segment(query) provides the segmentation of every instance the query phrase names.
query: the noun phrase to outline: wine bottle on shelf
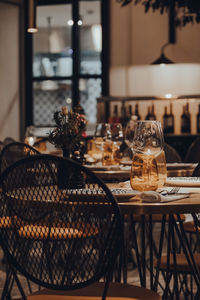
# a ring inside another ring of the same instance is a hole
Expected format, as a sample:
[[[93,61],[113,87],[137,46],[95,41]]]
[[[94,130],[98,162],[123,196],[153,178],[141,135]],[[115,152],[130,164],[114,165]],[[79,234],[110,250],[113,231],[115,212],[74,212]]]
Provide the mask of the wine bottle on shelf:
[[[191,129],[191,119],[189,109],[189,104],[187,101],[186,105],[186,109],[187,121],[187,133],[190,133]]]
[[[156,120],[156,116],[154,110],[154,105],[153,103],[151,107],[148,107],[148,112],[145,119],[148,120]]]
[[[200,103],[198,106],[198,112],[196,120],[197,120],[197,133],[200,133]]]
[[[128,124],[131,119],[132,115],[132,105],[130,105],[127,107],[125,121],[125,126]]]
[[[138,105],[136,102],[135,109],[135,113],[134,113],[136,117],[137,115],[137,120],[140,120],[141,118],[139,114],[139,110]]]
[[[121,119],[118,112],[118,105],[114,105],[114,107],[113,116],[109,118],[109,123],[120,123],[121,121]]]
[[[126,127],[127,119],[126,109],[124,103],[125,102],[122,102],[121,111],[121,123],[123,128],[125,128]],[[118,123],[117,121],[116,123]]]
[[[150,120],[156,120],[156,117],[154,109],[154,104],[152,104],[151,111],[151,116]]]
[[[168,121],[169,115],[167,113],[167,106],[164,107],[163,123],[163,127],[164,133],[168,133],[169,128]]]
[[[187,107],[185,106],[183,106],[183,111],[181,117],[181,132],[184,133],[189,133],[190,131],[190,119],[187,112]]]
[[[174,133],[174,119],[173,110],[172,103],[170,103],[170,112],[168,116],[168,133]]]
[[[145,120],[150,120],[151,114],[151,107],[149,105],[148,108],[147,114],[145,118]]]

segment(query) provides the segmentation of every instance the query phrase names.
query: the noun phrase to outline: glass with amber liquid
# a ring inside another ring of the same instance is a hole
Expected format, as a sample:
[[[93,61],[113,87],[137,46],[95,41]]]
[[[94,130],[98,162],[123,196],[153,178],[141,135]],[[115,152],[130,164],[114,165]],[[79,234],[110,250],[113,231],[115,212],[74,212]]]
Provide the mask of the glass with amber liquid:
[[[105,165],[119,165],[122,157],[120,150],[120,147],[123,141],[123,131],[121,123],[112,123],[114,124],[110,124],[110,130],[107,131],[107,137],[104,142],[104,147],[102,164]]]
[[[152,190],[156,190],[163,185],[166,179],[166,166],[164,154],[163,149],[164,140],[163,139],[163,133],[160,121],[137,121],[135,131],[133,142],[133,150],[134,152],[131,170],[130,178],[130,182],[131,186],[134,190],[145,191]]]
[[[96,162],[101,162],[103,157],[103,155],[104,143],[107,137],[107,135],[110,130],[110,124],[106,123],[97,123],[96,125],[93,139],[88,143],[88,154],[94,158]]]

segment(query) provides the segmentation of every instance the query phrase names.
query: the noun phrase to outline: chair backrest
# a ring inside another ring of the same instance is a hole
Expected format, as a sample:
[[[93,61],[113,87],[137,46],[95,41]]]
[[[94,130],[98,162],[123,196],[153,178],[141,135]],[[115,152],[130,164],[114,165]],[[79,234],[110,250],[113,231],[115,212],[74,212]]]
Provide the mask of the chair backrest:
[[[106,185],[90,170],[69,159],[48,155],[38,155],[21,160],[10,166],[2,175],[2,201],[1,205],[4,217],[8,215],[12,217],[12,225],[1,231],[0,238],[7,261],[28,278],[34,282],[47,288],[64,290],[77,289],[89,285],[103,277],[109,278],[113,270],[114,263],[122,245],[123,236],[121,214],[116,200]],[[60,172],[66,177],[60,188]],[[38,178],[35,182],[29,179],[30,175],[36,174]]]
[[[15,139],[14,139],[10,137],[6,137],[3,142],[4,143],[4,147],[5,146],[11,143],[15,142]]]
[[[1,140],[0,142],[0,153],[1,153],[4,147],[4,144]]]
[[[166,160],[166,163],[181,163],[182,161],[181,157],[180,156],[176,150],[170,145],[169,144],[165,144],[164,148]]]
[[[9,166],[19,160],[27,157],[31,155],[35,155],[40,154],[40,152],[27,144],[20,142],[13,142],[8,144],[2,149],[2,151],[0,157],[0,171],[1,173]]]
[[[195,168],[192,173],[192,177],[200,177],[200,165],[198,162],[198,164]]]
[[[185,163],[199,163],[200,161],[200,138],[198,138],[200,137],[196,138],[192,144],[191,144],[186,153],[184,160]]]

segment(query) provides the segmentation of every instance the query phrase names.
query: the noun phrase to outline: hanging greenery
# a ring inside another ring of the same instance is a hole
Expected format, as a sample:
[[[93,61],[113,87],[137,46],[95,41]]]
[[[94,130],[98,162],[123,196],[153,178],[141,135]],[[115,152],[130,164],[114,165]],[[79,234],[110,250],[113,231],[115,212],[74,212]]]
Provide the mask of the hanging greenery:
[[[159,10],[161,14],[162,14],[169,9],[170,5],[174,5],[175,11],[175,25],[176,27],[180,26],[184,26],[188,24],[189,23],[200,23],[200,0],[116,0],[124,6],[133,3],[136,5],[140,3],[145,6],[144,7],[145,13],[146,13],[151,9],[154,11]]]

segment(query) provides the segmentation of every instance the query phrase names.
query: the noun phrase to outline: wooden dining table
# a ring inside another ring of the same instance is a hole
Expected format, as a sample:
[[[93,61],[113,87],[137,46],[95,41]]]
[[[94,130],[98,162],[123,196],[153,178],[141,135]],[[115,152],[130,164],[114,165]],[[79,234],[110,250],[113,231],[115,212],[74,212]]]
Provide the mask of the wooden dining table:
[[[86,162],[86,167],[90,169],[94,172],[103,180],[107,182],[113,181],[117,181],[119,182],[123,180],[130,180],[131,162],[127,162],[129,163],[123,163],[119,165],[102,166],[101,164],[87,164]],[[167,170],[167,176],[170,177],[187,177],[192,176],[192,174],[194,170],[197,165],[196,163],[168,163],[166,164]]]
[[[193,271],[192,275],[198,287],[200,283],[200,275],[199,270],[195,262],[190,243],[188,237],[185,232],[183,224],[185,220],[182,217],[183,214],[192,218],[200,212],[200,187],[196,187],[194,188],[188,188],[190,191],[187,198],[163,203],[161,202],[156,203],[142,202],[138,196],[132,195],[129,192],[129,196],[121,194],[115,195],[125,220],[128,222],[132,232],[131,238],[133,242],[136,254],[137,262],[137,266],[139,274],[141,286],[147,286],[154,290],[157,290],[159,282],[159,268],[155,269],[155,258],[157,261],[157,266],[159,266],[163,253],[164,235],[166,231],[170,234],[175,233],[180,244],[183,252],[188,263]],[[153,231],[153,225],[155,224],[155,220],[159,219],[160,227],[160,231]],[[110,183],[108,185],[111,190],[119,189],[120,183]],[[138,235],[136,231],[136,224],[140,223],[141,227],[141,234]],[[176,250],[173,244],[166,250],[172,252]],[[147,279],[147,272],[149,270],[150,282]],[[127,235],[130,240],[130,232]],[[156,218],[156,216],[161,216],[161,218]]]

